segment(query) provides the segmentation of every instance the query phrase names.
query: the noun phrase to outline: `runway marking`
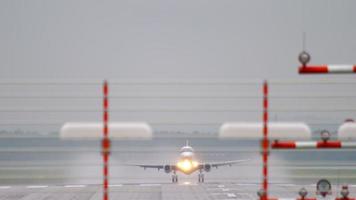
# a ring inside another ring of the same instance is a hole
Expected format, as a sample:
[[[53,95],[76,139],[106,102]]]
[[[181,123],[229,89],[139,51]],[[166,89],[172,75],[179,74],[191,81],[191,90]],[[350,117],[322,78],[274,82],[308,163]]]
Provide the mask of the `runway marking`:
[[[298,185],[295,184],[274,184],[277,186],[288,187],[293,187]]]
[[[124,185],[120,184],[111,184],[113,185],[109,185],[109,187],[122,187]]]
[[[31,189],[38,189],[43,188],[47,188],[50,186],[44,185],[29,185],[31,186],[26,186],[26,188]]]
[[[12,187],[10,186],[0,186],[0,189],[10,189]]]
[[[206,188],[207,191],[216,191],[222,189],[220,188]]]
[[[233,193],[227,193],[227,196],[230,198],[236,198],[237,196]]]
[[[249,196],[249,193],[242,193],[238,192],[237,194],[243,196]]]
[[[210,195],[215,196],[219,195],[223,195],[227,193],[220,192],[216,192],[218,193],[210,193]]]
[[[222,191],[227,192],[225,191],[230,191],[230,189],[228,188],[222,188]]]
[[[235,185],[242,186],[256,186],[259,184],[249,183],[238,183]]]
[[[68,188],[83,188],[87,186],[85,185],[66,185],[63,187]]]
[[[157,186],[161,186],[161,184],[139,184],[139,186],[144,187]]]
[[[223,185],[219,185],[216,187],[221,188],[226,187]]]

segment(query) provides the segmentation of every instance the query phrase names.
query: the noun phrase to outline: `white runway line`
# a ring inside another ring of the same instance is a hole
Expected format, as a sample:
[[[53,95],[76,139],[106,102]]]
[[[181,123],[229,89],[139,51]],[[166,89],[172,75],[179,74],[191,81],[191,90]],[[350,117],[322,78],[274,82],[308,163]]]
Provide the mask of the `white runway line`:
[[[226,187],[223,185],[219,185],[216,187],[221,188]]]
[[[238,183],[235,185],[242,186],[256,186],[259,184],[251,183]]]
[[[222,192],[217,192],[215,193],[210,193],[210,195],[215,196],[226,195],[226,193]]]
[[[12,187],[10,186],[0,186],[0,189],[10,189]]]
[[[124,185],[120,184],[113,184],[109,185],[109,187],[122,187]]]
[[[68,188],[83,188],[87,186],[85,185],[66,185],[63,187]]]
[[[277,186],[288,187],[292,187],[297,186],[299,185],[293,184],[274,184]]]
[[[232,198],[236,198],[237,196],[233,193],[227,193],[227,197]]]
[[[31,186],[26,186],[26,188],[31,189],[38,189],[43,188],[47,188],[50,186],[44,185],[29,185]]]
[[[221,189],[222,188],[206,188],[206,191],[217,191]]]
[[[224,192],[229,191],[231,190],[228,188],[222,188],[223,193]]]
[[[161,186],[161,184],[139,184],[139,186],[144,187],[157,186]]]

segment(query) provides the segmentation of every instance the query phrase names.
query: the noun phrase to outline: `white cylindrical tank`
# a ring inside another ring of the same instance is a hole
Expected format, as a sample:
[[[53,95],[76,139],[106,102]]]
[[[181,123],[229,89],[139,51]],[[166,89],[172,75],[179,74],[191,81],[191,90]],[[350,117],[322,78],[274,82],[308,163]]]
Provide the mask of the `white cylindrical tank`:
[[[109,122],[109,138],[116,139],[148,139],[152,138],[152,129],[148,123],[142,122]],[[87,138],[90,139],[103,138],[103,123],[97,122],[68,122],[63,125],[60,131],[60,137],[66,139],[83,139]]]
[[[311,131],[308,125],[304,123],[296,122],[269,122],[268,125],[268,137],[275,139],[311,139]],[[220,127],[219,136],[221,138],[230,138],[251,139],[262,139],[263,135],[262,129],[264,124],[256,122],[231,122],[229,123],[225,123]]]
[[[356,137],[356,123],[354,122],[346,122],[340,126],[338,130],[338,138],[341,140],[348,140],[355,139]]]

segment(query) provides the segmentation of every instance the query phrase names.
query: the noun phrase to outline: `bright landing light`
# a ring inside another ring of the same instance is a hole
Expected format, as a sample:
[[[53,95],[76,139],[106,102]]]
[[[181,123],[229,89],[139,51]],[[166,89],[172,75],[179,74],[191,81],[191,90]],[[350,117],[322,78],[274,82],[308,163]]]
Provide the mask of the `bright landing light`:
[[[184,172],[188,172],[194,169],[198,166],[198,162],[186,159],[181,161],[180,160],[177,164],[177,167]]]

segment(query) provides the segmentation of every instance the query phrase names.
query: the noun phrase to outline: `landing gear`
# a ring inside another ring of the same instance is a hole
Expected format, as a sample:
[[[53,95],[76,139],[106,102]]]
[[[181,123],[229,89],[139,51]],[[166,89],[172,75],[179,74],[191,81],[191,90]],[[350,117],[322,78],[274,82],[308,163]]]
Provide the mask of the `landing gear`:
[[[175,172],[172,176],[172,183],[177,183],[178,181],[178,177]]]
[[[199,173],[198,178],[198,182],[200,183],[204,183],[204,174],[203,173]]]

